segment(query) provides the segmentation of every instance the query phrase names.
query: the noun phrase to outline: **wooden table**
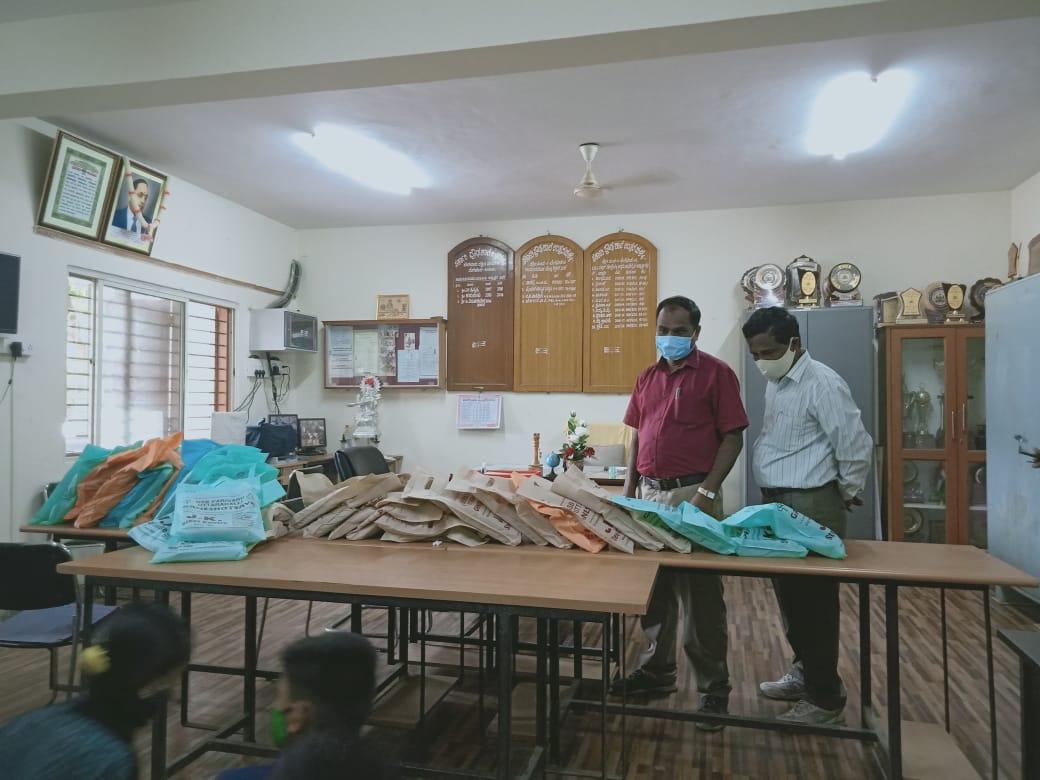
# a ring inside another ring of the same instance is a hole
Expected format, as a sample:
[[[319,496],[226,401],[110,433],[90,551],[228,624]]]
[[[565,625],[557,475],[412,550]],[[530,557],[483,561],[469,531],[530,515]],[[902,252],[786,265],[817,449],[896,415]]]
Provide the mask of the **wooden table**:
[[[857,584],[859,592],[861,716],[864,728],[837,726],[806,726],[738,715],[710,716],[640,705],[609,705],[610,711],[675,720],[708,721],[729,725],[816,734],[877,742],[885,755],[885,770],[890,778],[902,778],[902,731],[899,650],[898,589],[903,586],[940,588],[943,659],[943,677],[947,732],[949,728],[949,691],[945,589],[972,590],[982,594],[990,708],[992,774],[997,777],[996,715],[990,602],[988,590],[991,586],[1036,587],[1037,579],[973,546],[846,540],[847,558],[838,560],[812,555],[800,559],[727,556],[705,551],[687,554],[638,550],[630,556],[610,549],[594,555],[575,549],[564,550],[530,545],[518,547],[489,544],[475,548],[447,545],[437,549],[468,563],[478,559],[518,560],[529,566],[536,561],[565,561],[561,568],[568,568],[575,562],[592,558],[608,569],[619,561],[653,562],[662,567],[702,571],[735,576],[768,577],[797,575],[832,578]],[[871,704],[871,670],[870,585],[885,587],[886,663],[888,706],[887,728],[881,723]],[[341,544],[369,547],[374,552],[397,543],[368,540]],[[428,542],[402,545],[419,551],[432,549]],[[324,542],[331,547],[340,542]]]
[[[290,460],[284,459],[268,460],[269,465],[275,466],[279,470],[278,480],[283,486],[287,485],[292,472],[296,470],[316,466],[323,466],[326,472],[333,468],[334,460],[334,454],[319,454],[321,455],[297,456]]]
[[[655,561],[620,557],[606,564],[597,556],[571,557],[567,566],[559,566],[561,558],[522,556],[509,560],[496,553],[467,556],[463,565],[454,547],[417,545],[368,546],[293,538],[260,544],[243,561],[219,563],[150,564],[151,553],[137,547],[60,565],[59,571],[84,576],[88,585],[143,585],[169,591],[218,593],[245,597],[243,717],[167,767],[165,752],[165,718],[153,730],[153,779],[178,770],[207,749],[219,749],[222,739],[241,727],[247,744],[255,742],[256,600],[262,597],[344,602],[365,605],[457,611],[494,615],[497,651],[502,659],[511,659],[516,642],[514,620],[518,616],[603,622],[605,629],[614,613],[645,614],[659,566]],[[499,701],[496,778],[510,777],[512,671],[510,662],[498,663],[497,686]],[[523,776],[529,776],[541,766],[542,746],[535,746]],[[88,625],[92,608],[89,586],[83,612]],[[603,710],[609,679],[603,676]]]
[[[30,534],[46,534],[56,541],[64,539],[76,541],[87,541],[103,544],[105,552],[115,551],[120,543],[129,543],[133,541],[129,536],[127,529],[115,528],[78,528],[70,524],[60,524],[58,525],[24,525],[19,528],[20,532]]]

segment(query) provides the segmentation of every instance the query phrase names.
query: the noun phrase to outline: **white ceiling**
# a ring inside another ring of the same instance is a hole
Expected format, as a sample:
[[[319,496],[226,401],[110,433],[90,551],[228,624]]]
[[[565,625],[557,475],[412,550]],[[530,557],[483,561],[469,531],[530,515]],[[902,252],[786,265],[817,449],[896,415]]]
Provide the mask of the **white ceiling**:
[[[295,228],[311,228],[693,210],[1011,189],[1040,168],[1040,17],[986,24],[547,71],[234,101],[49,117],[54,124],[78,132]],[[808,157],[801,144],[808,109],[816,90],[830,77],[851,69],[878,71],[897,66],[912,69],[919,83],[903,117],[879,147],[841,161]],[[329,121],[361,128],[415,157],[432,174],[434,186],[406,197],[383,194],[355,185],[312,162],[289,141],[291,133]],[[602,144],[594,169],[608,191],[597,201],[580,201],[570,193],[584,170],[576,146],[586,140]]]
[[[31,19],[117,10],[127,10],[136,8],[180,2],[186,0],[1,0],[0,5],[0,23],[16,22]]]

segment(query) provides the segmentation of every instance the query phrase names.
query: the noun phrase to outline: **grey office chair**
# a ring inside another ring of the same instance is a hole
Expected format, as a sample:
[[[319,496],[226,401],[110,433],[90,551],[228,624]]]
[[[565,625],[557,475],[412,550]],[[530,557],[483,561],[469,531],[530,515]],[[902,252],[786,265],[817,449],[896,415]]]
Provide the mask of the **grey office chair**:
[[[52,542],[41,544],[0,543],[0,609],[19,613],[0,624],[0,648],[19,649],[47,649],[50,654],[49,683],[53,701],[59,691],[71,692],[74,688],[76,663],[80,632],[84,628],[79,585],[74,576],[57,572],[57,565],[73,560],[70,551],[61,544]],[[67,686],[58,683],[57,650],[71,645],[72,653]],[[118,607],[94,605],[91,626],[97,625]]]

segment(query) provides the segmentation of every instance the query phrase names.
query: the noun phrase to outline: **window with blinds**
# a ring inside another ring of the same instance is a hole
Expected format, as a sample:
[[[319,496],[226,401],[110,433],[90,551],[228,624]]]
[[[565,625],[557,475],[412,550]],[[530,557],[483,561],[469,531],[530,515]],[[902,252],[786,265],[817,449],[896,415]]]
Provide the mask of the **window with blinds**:
[[[79,453],[91,441],[107,448],[182,431],[186,438],[209,437],[211,412],[228,410],[230,397],[231,310],[226,307],[128,287],[113,282],[70,274],[68,303],[65,440],[67,453]]]

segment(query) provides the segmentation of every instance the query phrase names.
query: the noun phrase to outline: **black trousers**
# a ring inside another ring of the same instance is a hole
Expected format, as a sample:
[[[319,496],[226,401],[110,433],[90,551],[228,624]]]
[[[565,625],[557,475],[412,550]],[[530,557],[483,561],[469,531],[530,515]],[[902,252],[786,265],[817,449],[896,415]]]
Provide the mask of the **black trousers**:
[[[831,710],[844,708],[845,697],[837,670],[839,646],[840,622],[839,582],[828,577],[785,576],[773,578],[774,588],[780,608],[788,641],[794,653],[794,660],[803,670],[807,699],[814,705]],[[843,538],[846,525],[846,508],[836,481],[815,489],[786,491],[779,494],[772,492],[764,501],[782,503],[831,529]]]

